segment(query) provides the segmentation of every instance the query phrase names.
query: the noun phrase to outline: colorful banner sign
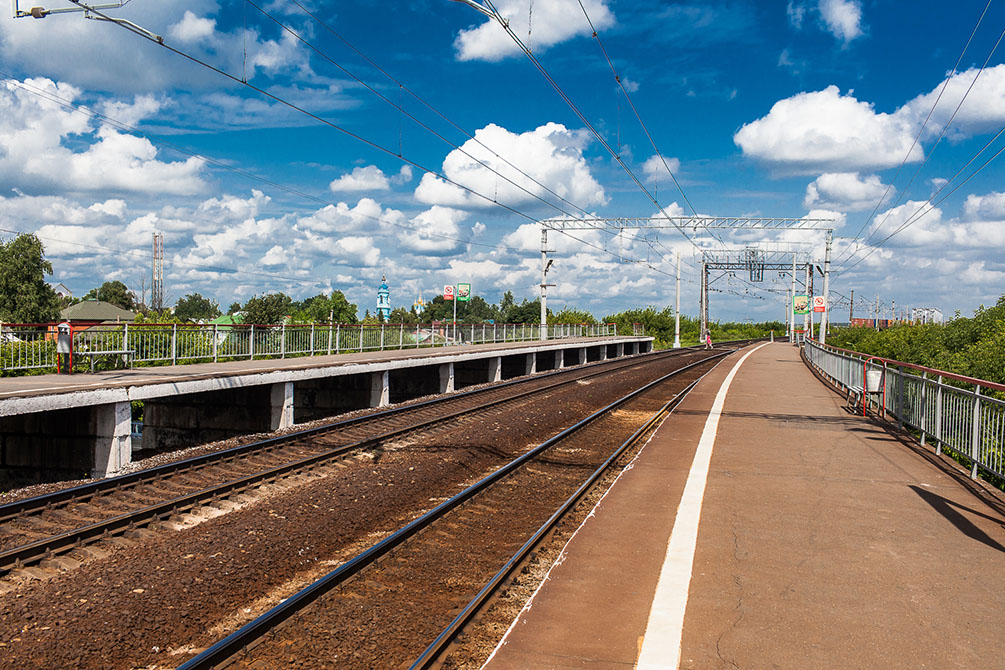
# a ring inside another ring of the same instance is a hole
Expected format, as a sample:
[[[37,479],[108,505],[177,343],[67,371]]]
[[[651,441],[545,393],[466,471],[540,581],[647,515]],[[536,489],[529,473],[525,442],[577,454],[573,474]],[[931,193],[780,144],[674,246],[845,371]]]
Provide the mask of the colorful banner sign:
[[[793,313],[799,315],[804,315],[809,313],[809,299],[808,295],[795,295],[793,298]]]
[[[470,298],[470,283],[459,283],[457,286],[457,301],[468,301]]]

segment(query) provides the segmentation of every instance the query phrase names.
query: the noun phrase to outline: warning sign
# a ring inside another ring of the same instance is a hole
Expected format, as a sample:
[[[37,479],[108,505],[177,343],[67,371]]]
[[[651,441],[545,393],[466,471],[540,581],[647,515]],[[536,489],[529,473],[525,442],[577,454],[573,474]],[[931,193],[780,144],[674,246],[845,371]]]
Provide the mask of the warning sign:
[[[445,285],[443,290],[443,294],[444,300],[450,301],[454,300],[455,294],[455,289],[454,285]]]
[[[817,313],[821,313],[826,311],[826,302],[824,296],[813,296],[813,311]]]

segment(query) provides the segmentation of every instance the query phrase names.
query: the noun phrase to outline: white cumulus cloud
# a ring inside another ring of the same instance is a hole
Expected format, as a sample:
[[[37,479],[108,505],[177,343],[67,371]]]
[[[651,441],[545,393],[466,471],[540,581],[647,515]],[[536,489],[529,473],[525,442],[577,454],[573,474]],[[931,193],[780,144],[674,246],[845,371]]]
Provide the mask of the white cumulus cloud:
[[[923,160],[923,152],[919,145],[911,149],[916,128],[909,114],[899,112],[892,114],[876,112],[870,103],[857,100],[852,94],[842,95],[837,87],[832,85],[821,91],[801,93],[776,102],[766,116],[744,125],[734,136],[734,141],[746,155],[777,166],[784,170],[801,174],[825,171],[848,171],[883,168],[899,165],[911,148],[908,163]]]
[[[833,209],[847,212],[874,209],[887,191],[887,186],[883,184],[877,175],[870,175],[863,178],[856,172],[849,173],[826,173],[817,178],[807,186],[803,205],[808,209],[815,207]],[[887,198],[896,192],[891,188]]]
[[[411,230],[402,234],[401,241],[405,247],[414,251],[429,255],[440,255],[451,253],[459,244],[458,239],[461,233],[460,223],[468,216],[466,212],[448,207],[436,205],[411,219]]]
[[[371,165],[370,166],[354,168],[351,173],[345,174],[334,180],[328,185],[333,192],[389,190],[390,183],[386,175],[377,166]]]
[[[553,202],[555,198],[549,190],[581,207],[604,204],[608,201],[603,188],[591,173],[583,152],[589,140],[586,132],[567,129],[563,124],[549,123],[528,132],[516,134],[492,123],[476,132],[475,137],[449,153],[443,162],[442,173],[449,179],[489,198],[481,198],[427,173],[423,177],[415,191],[415,197],[422,203],[459,207],[492,207],[492,199],[510,206],[521,206],[538,202],[537,197]]]
[[[861,25],[862,13],[861,3],[856,0],[820,0],[819,5],[820,14],[827,29],[837,38],[847,43],[863,34]]]
[[[1001,220],[1005,220],[1005,193],[1001,192],[994,192],[984,195],[972,194],[967,197],[963,207],[965,216],[970,219],[985,218],[997,218]]]
[[[543,3],[535,3],[531,0],[501,0],[494,5],[501,16],[508,21],[510,27],[533,51],[542,51],[549,47],[577,36],[590,36],[590,27],[577,0],[553,0]],[[487,19],[484,23],[476,27],[460,31],[455,41],[458,60],[475,60],[496,61],[521,53],[519,48],[495,20]],[[606,0],[583,0],[583,4],[597,30],[613,26],[615,18]]]
[[[24,87],[14,80],[0,82],[0,162],[0,181],[27,190],[50,188],[77,191],[113,190],[188,195],[199,193],[205,186],[202,176],[204,160],[193,157],[184,161],[168,162],[158,160],[156,147],[147,139],[122,133],[106,125],[93,126],[90,117],[70,111],[31,92],[43,91],[71,101],[80,95],[79,88],[46,79],[26,79]],[[155,103],[143,100],[125,107],[134,118],[150,110]]]
[[[643,163],[643,171],[649,181],[653,181],[660,177],[670,180],[670,176],[667,172],[667,167],[676,176],[680,170],[680,160],[672,157],[662,157],[659,155],[653,155]]]

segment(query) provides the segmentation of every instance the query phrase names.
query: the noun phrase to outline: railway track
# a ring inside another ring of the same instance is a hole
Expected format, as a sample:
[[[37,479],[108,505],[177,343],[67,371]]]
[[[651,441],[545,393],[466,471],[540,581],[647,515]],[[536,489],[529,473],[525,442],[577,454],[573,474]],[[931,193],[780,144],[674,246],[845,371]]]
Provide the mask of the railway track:
[[[211,668],[313,668],[434,667],[442,662],[454,639],[564,517],[605,472],[626,455],[726,352],[718,352],[674,371],[604,407],[523,454],[411,522],[180,666],[178,670],[207,670]]]
[[[144,529],[174,520],[201,506],[241,496],[265,484],[327,466],[367,449],[376,449],[416,431],[428,431],[461,419],[471,420],[480,414],[566,385],[650,364],[658,359],[692,354],[692,349],[646,355],[550,373],[366,415],[142,471],[0,506],[0,576],[76,550],[90,543],[123,534],[142,535]]]

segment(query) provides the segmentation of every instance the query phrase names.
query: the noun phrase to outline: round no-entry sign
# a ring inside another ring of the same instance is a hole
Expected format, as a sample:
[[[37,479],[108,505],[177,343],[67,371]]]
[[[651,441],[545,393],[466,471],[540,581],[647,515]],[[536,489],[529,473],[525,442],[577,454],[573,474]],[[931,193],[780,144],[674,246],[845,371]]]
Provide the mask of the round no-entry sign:
[[[813,312],[826,312],[826,302],[824,296],[813,296]]]

